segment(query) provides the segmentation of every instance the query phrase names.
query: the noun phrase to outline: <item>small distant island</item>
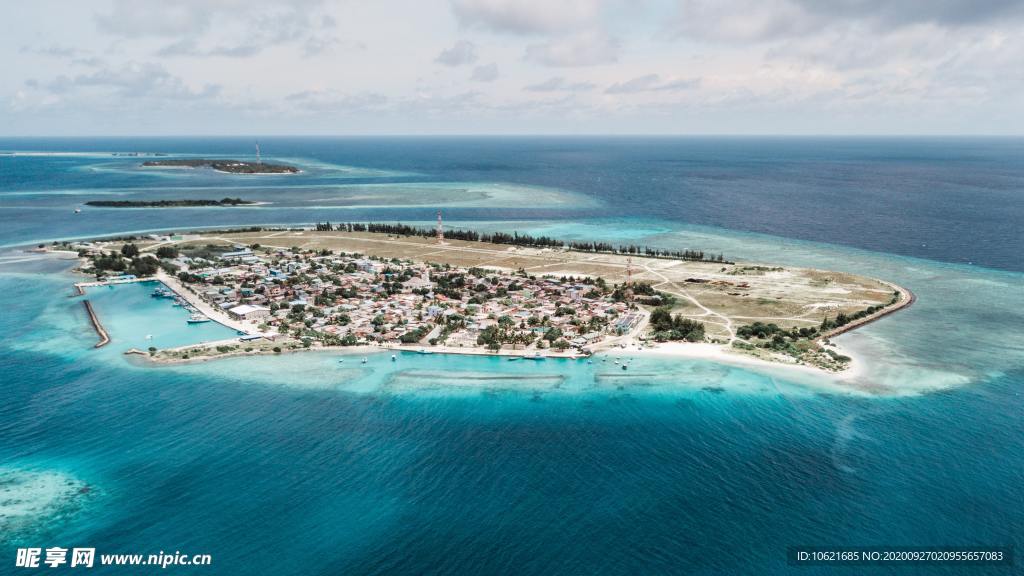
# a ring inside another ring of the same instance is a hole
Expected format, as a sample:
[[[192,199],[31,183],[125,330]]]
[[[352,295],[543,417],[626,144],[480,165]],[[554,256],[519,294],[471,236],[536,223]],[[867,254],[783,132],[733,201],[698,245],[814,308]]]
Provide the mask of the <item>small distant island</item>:
[[[142,163],[142,167],[187,168],[210,168],[217,171],[235,174],[296,174],[301,171],[293,166],[278,164],[270,164],[259,162],[251,162],[228,159],[164,159],[147,161]]]
[[[197,199],[145,200],[97,200],[85,202],[88,206],[112,208],[155,208],[178,207],[204,207],[215,206],[219,207],[232,206],[254,205],[258,203],[238,198],[224,198],[220,200]]]

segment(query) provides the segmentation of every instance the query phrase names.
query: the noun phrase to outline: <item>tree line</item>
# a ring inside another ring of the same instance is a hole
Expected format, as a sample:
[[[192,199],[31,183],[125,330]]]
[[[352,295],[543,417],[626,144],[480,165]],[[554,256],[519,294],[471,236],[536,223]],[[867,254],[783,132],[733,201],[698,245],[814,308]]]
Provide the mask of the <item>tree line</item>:
[[[573,242],[568,243],[569,248],[576,251],[632,255],[640,255],[655,258],[668,258],[695,261],[702,261],[722,263],[732,263],[726,261],[723,254],[712,255],[700,250],[687,249],[683,250],[666,250],[654,248],[649,246],[633,245],[623,245],[615,246],[606,242]]]
[[[604,242],[567,242],[547,236],[536,236],[515,232],[511,234],[502,232],[482,233],[471,230],[453,229],[444,231],[444,237],[448,239],[545,248],[568,248],[575,251],[644,256],[655,258],[665,258],[722,263],[732,263],[724,258],[723,254],[712,255],[700,250],[666,250],[640,245],[621,245],[617,246]],[[333,224],[329,221],[323,223],[317,222],[314,229],[319,231],[367,232],[406,236],[415,236],[430,238],[436,235],[436,229],[418,227],[399,223],[343,223]]]

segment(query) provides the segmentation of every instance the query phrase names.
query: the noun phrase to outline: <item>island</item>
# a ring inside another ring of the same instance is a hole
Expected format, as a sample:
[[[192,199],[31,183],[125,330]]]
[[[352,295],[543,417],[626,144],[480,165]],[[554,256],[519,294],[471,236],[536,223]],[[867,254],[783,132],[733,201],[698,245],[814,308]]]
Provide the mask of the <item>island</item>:
[[[699,249],[667,250],[645,246],[561,240],[543,236],[459,230],[438,231],[399,224],[323,223],[311,228],[254,228],[68,243],[81,259],[80,271],[97,279],[84,285],[157,279],[164,284],[156,296],[176,299],[198,318],[216,321],[241,332],[238,339],[143,352],[153,362],[187,362],[229,356],[365,347],[434,353],[491,354],[533,359],[550,356],[584,357],[605,351],[725,358],[781,363],[817,371],[844,372],[852,359],[838,350],[831,338],[907,306],[915,300],[911,291],[886,281],[843,272],[734,261]]]
[[[157,208],[180,207],[206,207],[215,206],[220,207],[254,205],[259,203],[252,201],[244,200],[240,198],[226,198],[220,200],[200,199],[143,200],[94,200],[85,202],[86,206],[116,208]]]
[[[209,168],[221,172],[236,174],[296,174],[301,171],[294,166],[279,164],[269,164],[261,162],[252,162],[227,159],[172,159],[152,160],[141,163],[143,167],[171,168]]]

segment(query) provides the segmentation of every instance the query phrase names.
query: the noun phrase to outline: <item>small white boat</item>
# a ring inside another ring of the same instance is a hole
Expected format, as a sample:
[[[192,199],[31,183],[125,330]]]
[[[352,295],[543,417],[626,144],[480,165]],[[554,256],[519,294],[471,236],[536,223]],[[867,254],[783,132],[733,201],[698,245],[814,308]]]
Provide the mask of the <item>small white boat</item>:
[[[423,348],[422,348],[417,352],[420,354],[433,354],[433,351],[427,350]]]
[[[80,208],[76,208],[74,211],[74,213],[79,214],[77,213],[81,213],[81,209]]]
[[[188,318],[187,323],[193,324],[200,323],[209,322],[211,318],[209,318],[204,315],[196,313],[197,314],[193,314]]]
[[[391,356],[391,361],[394,362],[397,360],[397,356],[393,354]]]
[[[366,364],[367,362],[367,358],[364,357],[362,360],[362,364]]]
[[[145,337],[146,340],[152,340],[153,336],[152,334],[147,334]]]

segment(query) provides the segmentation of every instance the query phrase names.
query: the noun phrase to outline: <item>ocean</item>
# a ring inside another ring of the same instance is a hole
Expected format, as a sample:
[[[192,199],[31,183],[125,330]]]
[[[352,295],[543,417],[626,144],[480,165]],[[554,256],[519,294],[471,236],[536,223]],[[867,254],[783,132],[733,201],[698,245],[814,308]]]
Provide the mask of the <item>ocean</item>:
[[[300,175],[244,177],[200,171],[142,169],[138,157],[111,156],[112,152],[148,152],[251,159],[254,142],[242,139],[0,139],[0,290],[4,403],[0,403],[0,573],[12,573],[18,547],[95,547],[98,553],[210,553],[214,564],[193,571],[220,574],[650,574],[1013,573],[1006,567],[911,566],[842,568],[789,566],[789,546],[1016,546],[1024,545],[1024,330],[1024,139],[816,138],[268,138],[259,140],[265,159],[292,162],[304,169]],[[449,225],[722,252],[729,258],[843,270],[892,280],[916,292],[915,306],[839,339],[870,360],[863,393],[783,373],[690,360],[636,359],[628,377],[583,361],[510,362],[496,358],[429,355],[371,356],[366,364],[331,353],[296,354],[153,368],[121,354],[127,348],[216,338],[219,326],[187,326],[171,303],[148,298],[143,285],[89,291],[114,342],[99,350],[64,261],[28,256],[15,247],[55,239],[151,230],[372,220],[430,223],[440,208]],[[242,197],[262,204],[240,208],[106,209],[83,206],[90,199]]]

